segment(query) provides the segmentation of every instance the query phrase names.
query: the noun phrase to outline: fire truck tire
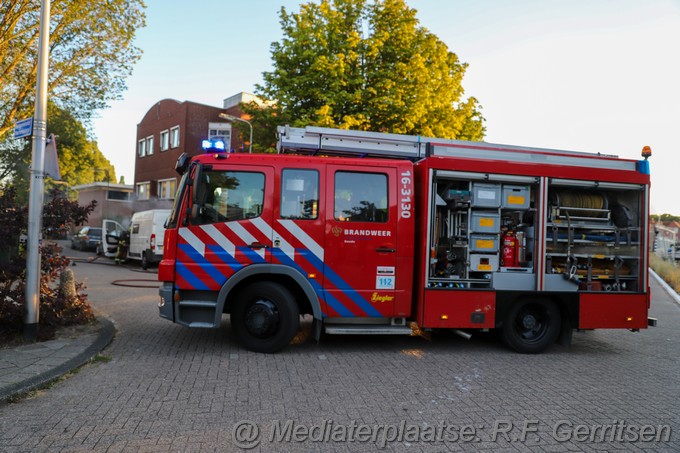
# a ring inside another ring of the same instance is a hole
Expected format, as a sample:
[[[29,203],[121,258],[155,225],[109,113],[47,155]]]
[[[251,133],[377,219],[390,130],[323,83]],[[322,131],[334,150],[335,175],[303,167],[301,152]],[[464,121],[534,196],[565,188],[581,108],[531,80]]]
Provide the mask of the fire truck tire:
[[[544,299],[539,300],[521,299],[514,303],[504,320],[501,332],[503,340],[507,346],[520,353],[533,354],[541,353],[554,343],[559,335],[561,323],[561,317],[559,309],[553,301]]]
[[[230,318],[233,331],[237,340],[245,348],[256,352],[271,353],[276,352],[284,348],[297,333],[299,326],[299,309],[294,297],[285,287],[273,282],[262,282],[248,286],[237,295],[232,306]]]

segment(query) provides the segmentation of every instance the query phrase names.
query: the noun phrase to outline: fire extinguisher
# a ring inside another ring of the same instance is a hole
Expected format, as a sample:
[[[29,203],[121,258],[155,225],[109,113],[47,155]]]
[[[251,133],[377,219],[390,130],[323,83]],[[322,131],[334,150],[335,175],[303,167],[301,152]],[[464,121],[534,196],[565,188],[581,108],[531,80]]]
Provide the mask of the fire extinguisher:
[[[517,267],[517,252],[518,244],[515,232],[509,229],[502,237],[502,245],[501,262],[501,266],[506,267]]]

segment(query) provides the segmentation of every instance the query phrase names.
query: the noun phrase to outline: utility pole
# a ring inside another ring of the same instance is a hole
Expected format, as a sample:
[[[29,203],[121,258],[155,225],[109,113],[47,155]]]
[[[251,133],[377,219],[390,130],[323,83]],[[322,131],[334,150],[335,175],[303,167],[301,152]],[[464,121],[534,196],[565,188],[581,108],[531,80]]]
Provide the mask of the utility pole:
[[[41,5],[38,61],[33,136],[32,143],[32,159],[30,171],[30,191],[28,221],[27,254],[27,277],[25,293],[24,327],[23,332],[25,341],[36,341],[38,333],[40,294],[40,245],[44,196],[44,167],[46,140],[47,98],[49,55],[50,10],[50,0],[41,0]]]

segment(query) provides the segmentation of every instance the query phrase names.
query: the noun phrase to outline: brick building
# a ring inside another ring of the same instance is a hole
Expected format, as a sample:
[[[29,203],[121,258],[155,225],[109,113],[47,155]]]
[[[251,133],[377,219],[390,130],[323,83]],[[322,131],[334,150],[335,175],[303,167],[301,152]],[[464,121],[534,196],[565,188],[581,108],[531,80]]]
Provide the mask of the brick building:
[[[137,210],[164,208],[171,208],[179,177],[173,168],[178,158],[184,151],[191,156],[202,152],[201,144],[202,140],[212,138],[223,138],[229,149],[236,151],[243,150],[245,146],[238,134],[232,134],[232,123],[218,116],[223,113],[237,117],[244,117],[239,104],[258,100],[256,96],[246,93],[240,93],[224,100],[222,108],[187,101],[181,102],[171,99],[165,99],[158,102],[151,107],[137,126],[136,154],[134,184]],[[238,125],[247,128],[245,124]]]

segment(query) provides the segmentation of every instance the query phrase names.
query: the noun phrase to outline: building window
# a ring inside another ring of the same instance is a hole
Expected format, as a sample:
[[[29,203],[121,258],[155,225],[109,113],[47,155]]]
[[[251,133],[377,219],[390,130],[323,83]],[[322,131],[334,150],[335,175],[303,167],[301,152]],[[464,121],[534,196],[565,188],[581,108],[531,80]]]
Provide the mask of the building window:
[[[170,129],[170,146],[171,148],[175,148],[179,147],[180,143],[180,131],[179,126],[176,126]]]
[[[313,170],[291,169],[285,169],[282,173],[282,183],[281,196],[280,217],[286,219],[318,219],[319,192],[319,175],[317,171]]]
[[[171,179],[163,180],[158,181],[158,199],[172,199],[175,197],[176,187],[176,178]]]
[[[147,155],[152,155],[154,151],[154,137],[152,136],[150,136],[146,138],[146,151]]]
[[[374,173],[344,172],[337,172],[335,176],[335,219],[341,221],[374,222],[386,222],[388,218],[388,200],[387,175]]]
[[[137,200],[149,200],[150,198],[150,182],[142,182],[144,183],[140,183],[136,184],[136,192]]]
[[[130,192],[117,190],[108,190],[107,193],[107,200],[120,201],[126,201],[130,200]]]
[[[138,145],[138,155],[140,158],[145,157],[146,153],[146,139],[141,139],[143,140],[139,140]]]
[[[168,129],[160,132],[160,152],[165,151],[169,149],[169,133]]]

